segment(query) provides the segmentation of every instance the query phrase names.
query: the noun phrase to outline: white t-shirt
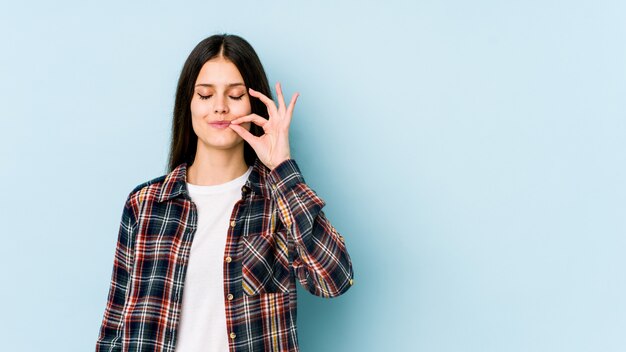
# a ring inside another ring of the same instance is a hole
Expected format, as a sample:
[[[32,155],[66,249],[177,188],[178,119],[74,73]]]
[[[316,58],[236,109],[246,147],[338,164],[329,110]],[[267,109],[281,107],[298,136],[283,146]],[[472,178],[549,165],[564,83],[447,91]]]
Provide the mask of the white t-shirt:
[[[235,203],[241,199],[241,188],[245,183],[252,170],[250,165],[248,170],[242,175],[228,182],[216,185],[204,186],[186,183],[189,194],[197,209],[198,215],[198,221],[191,248],[184,285],[180,319],[175,352],[229,352],[229,336],[226,323],[225,296],[223,277],[224,256],[229,223]]]

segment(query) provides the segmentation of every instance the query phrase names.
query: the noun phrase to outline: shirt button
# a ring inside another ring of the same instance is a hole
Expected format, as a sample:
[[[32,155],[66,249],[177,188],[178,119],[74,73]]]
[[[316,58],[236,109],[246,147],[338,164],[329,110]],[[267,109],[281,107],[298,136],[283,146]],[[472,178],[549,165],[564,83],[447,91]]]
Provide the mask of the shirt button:
[[[231,223],[231,227],[235,227],[236,223],[234,220],[232,221],[231,221],[230,225]]]
[[[230,263],[232,260],[233,259],[229,256],[227,257],[226,258],[226,262]]]
[[[274,190],[278,187],[274,184],[271,185],[272,189],[274,189]]]
[[[233,339],[235,339],[236,335],[234,332],[231,332],[230,334],[230,338]]]
[[[228,294],[227,297],[227,298],[229,301],[233,299],[233,295],[232,294]]]

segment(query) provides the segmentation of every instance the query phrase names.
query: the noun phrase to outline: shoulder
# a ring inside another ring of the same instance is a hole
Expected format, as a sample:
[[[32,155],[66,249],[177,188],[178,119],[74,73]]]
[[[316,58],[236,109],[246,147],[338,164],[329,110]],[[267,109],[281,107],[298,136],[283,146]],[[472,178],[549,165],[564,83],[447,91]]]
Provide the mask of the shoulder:
[[[140,183],[133,188],[130,192],[127,201],[134,207],[138,207],[143,202],[147,200],[156,200],[160,193],[163,183],[168,175],[165,174]]]

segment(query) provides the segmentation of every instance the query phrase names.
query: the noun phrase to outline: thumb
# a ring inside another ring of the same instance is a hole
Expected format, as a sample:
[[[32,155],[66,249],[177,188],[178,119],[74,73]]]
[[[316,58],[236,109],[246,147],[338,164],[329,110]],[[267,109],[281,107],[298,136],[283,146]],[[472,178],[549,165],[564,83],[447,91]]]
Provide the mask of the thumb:
[[[232,124],[232,123],[228,126],[238,134],[254,148],[252,149],[256,149],[258,137],[255,136],[251,133],[245,128],[237,124]]]

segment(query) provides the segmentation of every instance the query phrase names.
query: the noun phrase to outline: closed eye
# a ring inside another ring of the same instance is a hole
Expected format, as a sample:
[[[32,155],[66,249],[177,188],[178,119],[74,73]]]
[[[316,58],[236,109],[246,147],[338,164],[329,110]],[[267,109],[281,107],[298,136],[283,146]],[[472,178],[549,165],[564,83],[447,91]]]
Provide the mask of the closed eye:
[[[198,93],[198,96],[203,100],[209,99],[209,98],[213,96],[211,95],[204,96]],[[243,94],[241,95],[236,97],[232,96],[228,96],[232,99],[235,100],[241,100],[242,98],[245,94]]]

